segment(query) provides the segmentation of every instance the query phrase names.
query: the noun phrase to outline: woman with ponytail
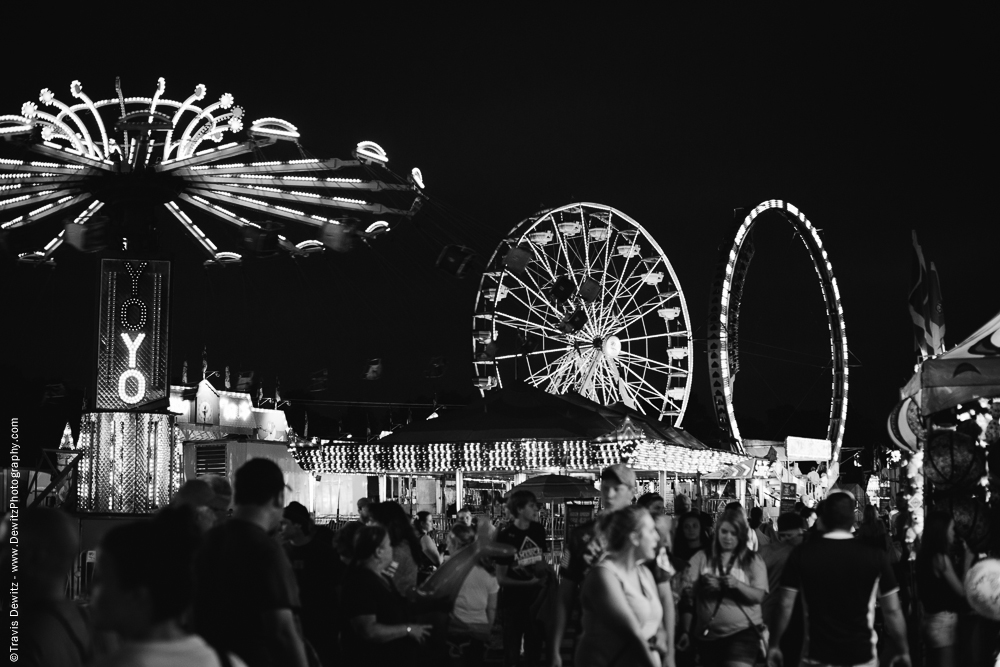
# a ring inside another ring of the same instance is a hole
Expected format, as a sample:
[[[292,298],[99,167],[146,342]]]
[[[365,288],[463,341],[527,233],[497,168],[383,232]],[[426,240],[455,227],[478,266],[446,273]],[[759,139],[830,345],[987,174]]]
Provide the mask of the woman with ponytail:
[[[92,602],[97,630],[116,633],[122,641],[120,648],[99,662],[100,667],[165,667],[179,665],[194,667],[246,667],[236,656],[214,650],[200,636],[186,633],[181,623],[193,599],[194,587],[193,562],[202,537],[195,511],[187,506],[165,508],[150,520],[136,522],[113,528],[101,541],[97,557]]]
[[[650,513],[642,507],[630,506],[623,509],[605,514],[600,520],[599,529],[605,540],[605,552],[602,560],[588,571],[582,587],[583,631],[576,651],[575,664],[579,667],[661,667],[662,646],[657,646],[657,638],[662,625],[663,610],[652,574],[643,563],[656,557],[659,536]]]

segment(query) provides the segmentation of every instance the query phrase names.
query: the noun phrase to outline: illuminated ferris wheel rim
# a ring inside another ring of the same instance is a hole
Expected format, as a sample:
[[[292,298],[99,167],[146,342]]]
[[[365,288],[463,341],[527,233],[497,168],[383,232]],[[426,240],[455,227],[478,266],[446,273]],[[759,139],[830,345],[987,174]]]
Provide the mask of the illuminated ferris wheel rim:
[[[676,408],[675,426],[680,426],[690,398],[693,376],[691,365],[693,358],[693,340],[691,335],[690,316],[677,274],[659,243],[642,225],[625,213],[609,205],[583,201],[543,210],[519,222],[510,233],[506,242],[499,244],[489,260],[489,267],[501,265],[503,260],[502,254],[515,247],[531,247],[537,261],[539,249],[529,236],[540,225],[551,223],[558,236],[559,228],[555,216],[562,213],[580,214],[583,221],[590,214],[601,212],[607,215],[607,225],[618,234],[628,230],[615,228],[614,221],[615,215],[632,230],[639,233],[668,272],[674,292],[660,303],[661,307],[671,299],[677,299],[684,326],[680,330],[656,335],[667,336],[668,349],[683,348],[686,368],[673,368],[671,376],[683,376],[683,394],[679,402],[670,401]],[[577,347],[593,347],[595,356],[604,355],[611,358],[618,358],[619,354],[630,355],[628,351],[622,351],[622,343],[631,339],[620,338],[614,333],[605,332],[603,336],[582,337]],[[504,267],[498,276],[492,276],[490,271],[484,272],[477,295],[474,319],[474,330],[484,301],[488,301],[495,312],[503,296],[498,288],[491,298],[487,293],[487,281],[492,280],[499,286],[504,285],[504,278],[510,276],[519,282],[521,281]],[[489,326],[495,340],[498,332],[495,318]],[[473,358],[482,342],[473,336]],[[499,372],[495,372],[496,386],[502,386],[503,378]],[[567,273],[584,275],[592,269],[588,267],[583,271],[570,271]],[[667,402],[664,394],[664,406],[659,414],[662,418]],[[635,247],[637,238],[633,232],[631,244]],[[620,282],[633,276],[617,276]],[[605,239],[609,247],[612,238],[609,234]],[[484,392],[488,388],[480,384],[479,389]],[[587,238],[589,230],[584,230],[583,237]],[[477,372],[481,370],[475,360]],[[669,367],[665,363],[660,370]],[[633,381],[643,379],[629,377]],[[627,326],[636,325],[635,320]],[[644,260],[638,260],[637,266]]]
[[[41,160],[0,159],[0,207],[0,211],[36,207],[9,220],[0,220],[0,231],[24,227],[65,210],[77,211],[87,205],[71,222],[82,226],[91,222],[104,204],[94,182],[141,170],[175,179],[181,184],[180,191],[163,205],[208,257],[206,263],[226,263],[241,260],[240,253],[221,251],[180,205],[201,211],[236,228],[262,227],[247,217],[262,213],[270,217],[319,228],[341,225],[342,221],[326,212],[332,209],[344,216],[411,216],[425,183],[419,169],[413,169],[404,183],[325,176],[329,173],[346,168],[383,167],[389,162],[385,150],[373,141],[358,142],[351,160],[307,158],[217,164],[221,160],[249,153],[282,140],[299,144],[299,129],[284,119],[267,117],[252,121],[246,129],[247,140],[222,143],[225,135],[244,131],[244,110],[225,92],[215,102],[205,103],[207,88],[200,83],[182,102],[165,98],[166,82],[160,77],[153,97],[125,97],[118,85],[116,97],[94,101],[85,92],[77,79],[68,86],[75,103],[66,105],[48,88],[42,89],[37,102],[24,102],[18,114],[0,114],[0,138],[24,138],[29,149],[41,155]],[[406,210],[351,196],[339,196],[330,190],[378,192],[403,191],[416,193],[417,198]],[[47,262],[65,240],[65,229],[38,252],[20,254],[21,261]],[[279,234],[279,247],[296,256],[315,252],[322,244],[312,239],[296,244]],[[349,233],[368,238],[387,232],[391,224],[384,220],[376,220]],[[207,140],[221,145],[198,150]],[[41,142],[32,138],[36,128],[41,128]],[[117,112],[117,118],[102,112]]]
[[[709,366],[714,398],[724,397],[725,410],[716,409],[716,416],[724,430],[728,430],[741,448],[742,442],[733,406],[732,379],[729,355],[730,349],[729,330],[732,293],[741,294],[746,273],[735,270],[751,230],[760,214],[769,210],[780,210],[789,213],[785,218],[799,233],[817,272],[826,309],[830,334],[833,381],[830,416],[827,436],[832,445],[831,461],[838,461],[846,424],[848,401],[848,349],[844,316],[839,289],[828,254],[816,229],[799,208],[782,200],[766,200],[750,211],[743,220],[737,230],[725,261],[724,277],[720,289],[713,299],[714,335],[710,332]],[[713,376],[716,371],[719,375],[718,380]],[[739,303],[736,307],[737,320]]]

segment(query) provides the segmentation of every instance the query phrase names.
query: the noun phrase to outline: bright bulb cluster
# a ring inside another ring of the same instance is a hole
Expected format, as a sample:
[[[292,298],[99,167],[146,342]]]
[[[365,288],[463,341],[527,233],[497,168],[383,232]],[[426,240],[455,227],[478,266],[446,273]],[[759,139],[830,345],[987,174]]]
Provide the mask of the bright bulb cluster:
[[[608,442],[534,440],[535,439],[486,443],[389,444],[342,441],[326,441],[317,448],[292,446],[289,451],[304,470],[317,473],[350,473],[369,472],[436,473],[459,469],[468,472],[501,472],[563,468],[582,470],[596,470],[627,459],[640,470],[663,470],[689,475],[712,472],[741,459],[737,454],[710,449],[696,450],[657,441],[635,440]]]

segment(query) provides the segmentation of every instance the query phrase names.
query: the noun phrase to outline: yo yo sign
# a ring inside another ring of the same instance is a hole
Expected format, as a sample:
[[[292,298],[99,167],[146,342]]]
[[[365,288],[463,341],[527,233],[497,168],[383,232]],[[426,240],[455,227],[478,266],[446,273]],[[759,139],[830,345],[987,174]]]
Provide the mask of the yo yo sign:
[[[105,259],[102,264],[99,330],[97,409],[130,410],[167,397],[168,388],[167,375],[169,283],[170,262],[163,262]]]

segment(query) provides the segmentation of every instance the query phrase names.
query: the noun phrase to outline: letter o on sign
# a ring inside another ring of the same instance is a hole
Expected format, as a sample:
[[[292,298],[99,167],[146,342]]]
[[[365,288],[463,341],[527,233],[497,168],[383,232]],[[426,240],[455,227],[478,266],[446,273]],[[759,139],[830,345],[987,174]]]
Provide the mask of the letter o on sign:
[[[143,375],[135,369],[128,369],[122,373],[119,379],[118,388],[119,397],[126,403],[131,404],[137,403],[144,398],[146,381]],[[137,384],[137,389],[135,394],[129,395],[126,390],[128,378],[134,378]]]
[[[120,311],[121,315],[120,318],[122,327],[128,330],[136,331],[144,328],[147,320],[147,313],[145,304],[141,301],[135,298],[129,298],[122,303]],[[138,322],[132,322],[132,316],[137,316]]]

